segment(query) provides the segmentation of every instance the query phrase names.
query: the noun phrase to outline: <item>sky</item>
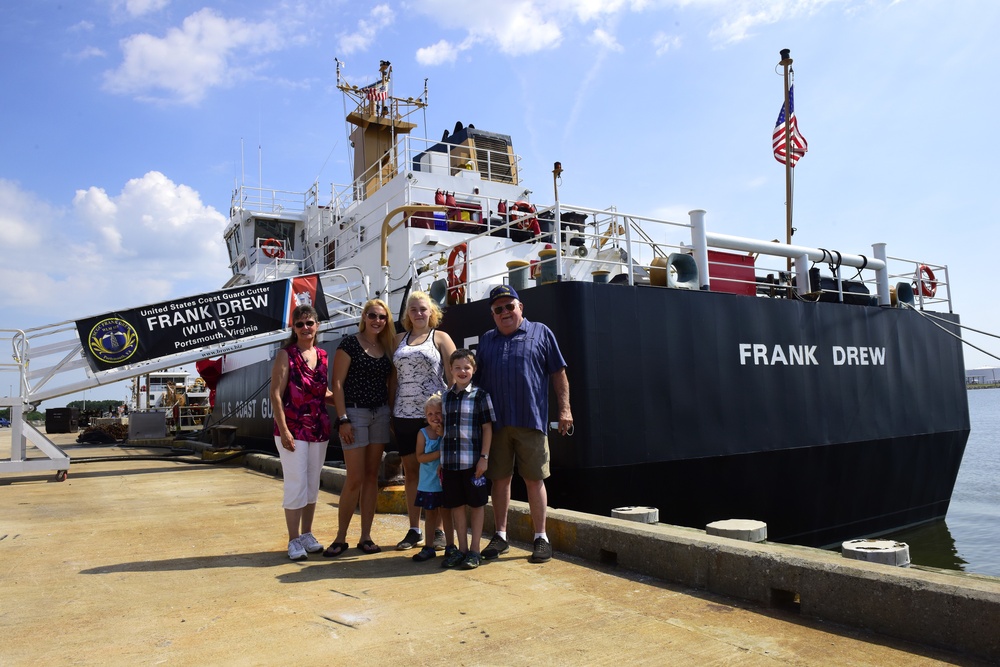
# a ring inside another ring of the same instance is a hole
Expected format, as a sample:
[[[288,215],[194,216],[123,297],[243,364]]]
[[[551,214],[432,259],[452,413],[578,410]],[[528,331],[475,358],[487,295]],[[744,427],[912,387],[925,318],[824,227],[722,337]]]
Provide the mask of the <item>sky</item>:
[[[536,202],[549,203],[553,161],[563,163],[562,202],[684,221],[690,209],[706,209],[709,230],[754,238],[785,238],[784,169],[772,156],[771,136],[783,99],[779,50],[790,49],[794,64],[796,117],[810,149],[795,168],[795,244],[871,255],[871,243],[886,242],[889,255],[947,266],[954,309],[968,326],[1000,335],[992,267],[998,209],[995,163],[1000,150],[995,64],[1000,61],[1000,4],[992,0],[635,0],[412,0],[371,3],[340,1],[35,0],[0,4],[0,329],[24,329],[219,289],[230,275],[222,235],[237,182],[297,192],[349,181],[344,102],[336,88],[336,57],[347,81],[361,86],[375,80],[380,59],[392,62],[395,95],[418,97],[427,81],[430,103],[417,136],[438,137],[458,121],[511,136]],[[1000,361],[967,347],[965,367],[1000,366]],[[969,332],[969,341],[1000,357],[998,340]],[[124,398],[124,388],[92,390],[92,398]],[[0,372],[0,396],[11,380]]]

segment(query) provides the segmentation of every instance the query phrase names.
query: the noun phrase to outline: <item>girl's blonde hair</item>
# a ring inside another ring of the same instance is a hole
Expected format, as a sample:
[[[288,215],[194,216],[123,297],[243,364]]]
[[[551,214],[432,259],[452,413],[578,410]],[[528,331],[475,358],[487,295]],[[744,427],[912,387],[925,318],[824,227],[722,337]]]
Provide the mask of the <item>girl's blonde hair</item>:
[[[424,406],[425,414],[429,408],[435,405],[443,405],[443,399],[440,391],[434,393],[425,400]]]
[[[371,299],[364,304],[359,325],[359,332],[364,332],[367,327],[367,316],[370,310],[376,307],[381,307],[385,312],[387,316],[386,325],[378,336],[378,341],[384,352],[391,359],[394,352],[395,344],[395,328],[393,322],[392,315],[386,302],[380,299]]]
[[[404,329],[408,332],[412,330],[412,323],[409,318],[408,311],[413,302],[417,300],[424,300],[428,305],[430,312],[428,323],[429,328],[434,329],[438,327],[443,317],[443,313],[437,302],[426,293],[422,291],[413,291],[407,299],[401,322]]]

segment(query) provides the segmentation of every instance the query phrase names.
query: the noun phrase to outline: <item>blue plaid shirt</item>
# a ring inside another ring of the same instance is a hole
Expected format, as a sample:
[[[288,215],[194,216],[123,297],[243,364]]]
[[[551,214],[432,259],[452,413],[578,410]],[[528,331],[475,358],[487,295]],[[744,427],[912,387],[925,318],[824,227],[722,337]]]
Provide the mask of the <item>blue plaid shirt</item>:
[[[494,425],[497,430],[506,426],[514,426],[546,432],[549,413],[549,377],[567,365],[552,332],[546,325],[524,319],[519,327],[508,337],[495,328],[487,332],[480,338],[477,350],[478,372],[476,378],[483,388],[497,399],[497,418]]]
[[[483,425],[495,421],[492,402],[488,393],[470,383],[464,390],[457,389],[457,385],[453,385],[443,396],[444,429],[441,447],[441,466],[448,470],[465,470],[475,467],[481,454]]]

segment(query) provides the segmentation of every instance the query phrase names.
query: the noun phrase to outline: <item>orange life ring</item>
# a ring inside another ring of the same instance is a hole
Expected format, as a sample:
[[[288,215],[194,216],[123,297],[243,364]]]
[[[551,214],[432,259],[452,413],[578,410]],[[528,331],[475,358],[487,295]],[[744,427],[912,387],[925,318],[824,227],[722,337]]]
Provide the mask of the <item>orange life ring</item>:
[[[536,218],[525,215],[518,220],[517,225],[521,230],[530,230],[540,232],[540,228]],[[523,201],[518,201],[513,205],[512,210],[517,214],[532,214],[536,212],[536,208],[533,204]]]
[[[284,258],[285,254],[281,242],[273,238],[269,238],[261,243],[261,249],[264,255],[270,258]]]
[[[934,297],[936,293],[937,283],[933,272],[927,265],[919,265],[919,273],[920,277],[919,284],[921,294],[926,297]]]
[[[465,297],[464,285],[467,281],[467,247],[465,242],[454,247],[451,252],[448,259],[447,281],[448,283],[448,303],[453,304],[464,303]],[[461,255],[461,263],[457,262],[459,255]]]

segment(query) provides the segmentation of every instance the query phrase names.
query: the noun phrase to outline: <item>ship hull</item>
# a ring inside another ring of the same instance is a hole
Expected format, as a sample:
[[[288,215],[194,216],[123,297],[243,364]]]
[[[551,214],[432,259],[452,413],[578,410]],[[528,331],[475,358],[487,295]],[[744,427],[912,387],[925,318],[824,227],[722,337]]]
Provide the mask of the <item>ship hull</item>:
[[[661,522],[702,528],[712,520],[747,517],[767,521],[769,540],[821,546],[941,518],[945,516],[970,429],[961,343],[916,312],[888,308],[748,297],[730,294],[564,281],[522,291],[526,317],[552,327],[566,359],[575,425],[572,437],[550,432],[552,478],[547,481],[550,506],[608,515],[614,507],[635,505],[658,507]],[[493,325],[485,301],[448,308],[443,325],[459,346],[475,346],[479,335]],[[265,405],[257,415],[244,407],[241,434],[266,438],[271,429]],[[242,371],[258,375],[230,393],[221,382],[219,394],[246,395],[266,380],[268,370],[251,367]],[[944,327],[957,332],[958,316],[943,315]]]

